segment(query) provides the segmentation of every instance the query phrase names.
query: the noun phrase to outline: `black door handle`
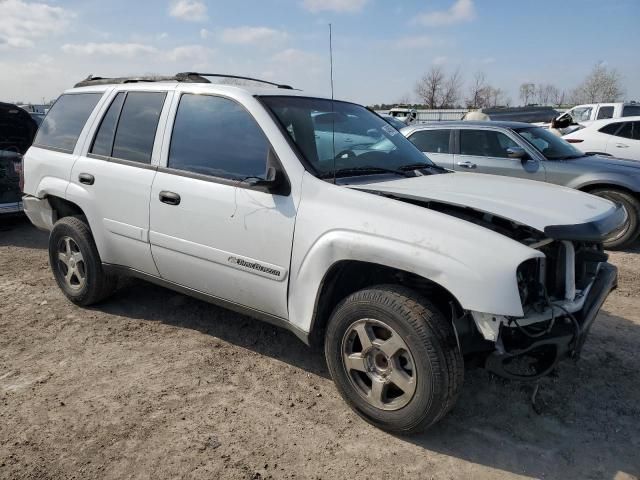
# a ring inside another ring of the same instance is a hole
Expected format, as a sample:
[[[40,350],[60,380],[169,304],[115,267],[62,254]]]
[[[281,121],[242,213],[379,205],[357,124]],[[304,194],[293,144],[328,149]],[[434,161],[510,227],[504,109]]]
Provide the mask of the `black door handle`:
[[[159,197],[160,201],[169,205],[179,205],[181,200],[181,198],[179,194],[173,192],[167,191],[162,191],[159,193]]]
[[[78,177],[80,183],[88,185],[93,185],[96,178],[92,175],[87,173],[80,173]]]

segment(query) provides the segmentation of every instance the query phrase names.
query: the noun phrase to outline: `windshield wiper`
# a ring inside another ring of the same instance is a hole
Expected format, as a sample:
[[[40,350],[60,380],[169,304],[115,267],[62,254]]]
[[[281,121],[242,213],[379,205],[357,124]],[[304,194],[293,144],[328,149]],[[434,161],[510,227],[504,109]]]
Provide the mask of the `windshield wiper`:
[[[417,170],[426,169],[432,169],[443,172],[448,170],[447,169],[435,164],[425,163],[417,163],[415,164],[410,164],[401,166],[398,170],[403,171]]]
[[[329,172],[324,174],[319,177],[322,178],[327,178],[345,176],[356,176],[359,174],[367,175],[368,174],[385,173],[389,173],[405,177],[411,176],[406,172],[399,170],[389,169],[381,167],[367,166],[363,166],[361,167],[355,167],[343,168],[339,169],[334,172]]]

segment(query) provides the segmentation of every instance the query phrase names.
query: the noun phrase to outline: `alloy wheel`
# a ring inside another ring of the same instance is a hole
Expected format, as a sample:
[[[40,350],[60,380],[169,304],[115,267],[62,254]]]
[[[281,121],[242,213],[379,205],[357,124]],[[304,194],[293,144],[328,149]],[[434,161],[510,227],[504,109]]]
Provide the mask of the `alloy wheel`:
[[[58,243],[57,254],[58,267],[64,279],[66,286],[73,290],[80,290],[86,285],[86,265],[82,254],[76,242],[70,236],[63,236]]]
[[[342,353],[343,365],[354,388],[370,405],[383,410],[397,410],[407,405],[412,398],[416,390],[416,370],[413,357],[406,343],[394,329],[379,320],[367,318],[354,322],[345,332],[342,342]]]

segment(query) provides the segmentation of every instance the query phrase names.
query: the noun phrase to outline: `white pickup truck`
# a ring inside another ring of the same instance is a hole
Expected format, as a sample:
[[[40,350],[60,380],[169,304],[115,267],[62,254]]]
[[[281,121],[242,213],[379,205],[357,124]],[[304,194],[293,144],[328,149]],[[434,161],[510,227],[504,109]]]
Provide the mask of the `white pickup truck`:
[[[556,118],[558,121],[569,120],[571,124],[576,124],[611,118],[617,118],[635,116],[640,116],[640,104],[635,102],[626,103],[620,102],[615,103],[599,103],[578,105],[565,112]]]
[[[463,383],[465,357],[477,357],[490,370],[509,378],[536,379],[552,370],[560,359],[578,356],[599,309],[616,284],[617,272],[601,248],[602,239],[625,221],[624,209],[610,201],[578,191],[539,182],[470,173],[453,173],[435,165],[401,134],[373,112],[357,104],[310,96],[283,85],[255,88],[211,84],[204,74],[189,73],[167,78],[89,79],[62,94],[48,113],[24,159],[24,207],[34,225],[50,231],[49,260],[57,285],[71,301],[83,306],[103,301],[115,290],[118,276],[135,276],[289,329],[305,342],[323,344],[329,370],[341,394],[356,412],[373,424],[392,432],[411,433],[431,426],[452,409]],[[337,151],[330,135],[324,134],[330,123],[341,132],[358,132],[358,141]]]

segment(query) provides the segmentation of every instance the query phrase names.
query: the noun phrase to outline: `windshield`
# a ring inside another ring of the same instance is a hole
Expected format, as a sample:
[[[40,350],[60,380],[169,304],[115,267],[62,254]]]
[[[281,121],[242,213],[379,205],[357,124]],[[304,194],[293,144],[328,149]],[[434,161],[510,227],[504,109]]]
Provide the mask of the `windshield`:
[[[392,116],[382,116],[383,119],[388,123],[394,127],[399,130],[407,126],[405,123],[398,119]]]
[[[375,170],[401,171],[405,168],[438,168],[410,142],[392,126],[362,106],[344,102],[302,97],[276,97],[268,96],[261,99],[275,115],[306,159],[317,170],[319,177],[327,177],[344,174],[355,175],[354,169],[361,175],[381,173]]]
[[[591,117],[592,107],[575,107],[568,112],[569,114],[576,123],[584,121],[589,121]]]
[[[516,129],[515,131],[549,160],[558,160],[582,157],[583,153],[564,140],[548,130],[538,127]]]

